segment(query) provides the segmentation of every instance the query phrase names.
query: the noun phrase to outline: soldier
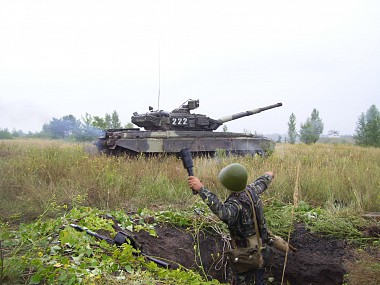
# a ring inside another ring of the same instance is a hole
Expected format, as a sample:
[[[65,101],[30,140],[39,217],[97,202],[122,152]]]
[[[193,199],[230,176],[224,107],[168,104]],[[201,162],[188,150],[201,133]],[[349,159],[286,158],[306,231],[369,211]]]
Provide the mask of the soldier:
[[[242,165],[237,163],[233,163],[222,169],[217,177],[220,181],[231,193],[224,203],[220,202],[217,196],[205,187],[203,183],[195,176],[189,176],[188,181],[190,187],[198,193],[214,214],[218,216],[227,225],[230,232],[232,246],[238,248],[254,247],[264,249],[263,254],[265,260],[265,256],[270,255],[270,248],[267,244],[269,240],[268,233],[264,216],[262,203],[259,194],[263,193],[271,182],[274,177],[274,172],[267,172],[252,183],[247,186],[248,174],[246,168]],[[255,270],[238,270],[232,266],[229,259],[229,278],[230,284],[248,284],[265,285],[264,276],[265,268],[259,265],[259,269]],[[258,228],[259,233],[255,231],[254,214],[257,218],[256,228]],[[253,211],[252,202],[254,204],[255,214]],[[259,234],[259,240],[256,235]]]

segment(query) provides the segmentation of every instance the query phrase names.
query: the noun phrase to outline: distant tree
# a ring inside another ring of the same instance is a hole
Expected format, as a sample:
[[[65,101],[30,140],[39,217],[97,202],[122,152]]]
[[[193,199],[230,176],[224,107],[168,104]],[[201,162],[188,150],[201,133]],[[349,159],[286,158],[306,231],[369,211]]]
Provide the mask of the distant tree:
[[[50,136],[50,132],[49,128],[50,124],[46,123],[44,124],[43,124],[41,132],[39,133],[39,137],[45,138],[49,138],[51,135]]]
[[[67,138],[71,135],[76,133],[80,127],[80,121],[76,119],[73,115],[67,115],[59,119],[53,118],[53,119],[48,125],[44,125],[44,129],[49,133],[50,137],[60,139]]]
[[[118,113],[114,110],[111,116],[111,127],[115,129],[120,128],[121,128],[121,124]]]
[[[12,136],[16,138],[25,136],[25,135],[22,130],[16,130],[15,127],[12,131]]]
[[[7,128],[1,129],[0,127],[0,139],[13,139],[13,137],[11,133]]]
[[[121,124],[118,113],[115,110],[111,115],[107,113],[105,114],[104,118],[97,116],[92,117],[92,116],[86,113],[86,120],[90,120],[92,126],[98,128],[102,130],[110,129],[114,129],[121,128]]]
[[[304,123],[301,123],[300,132],[300,141],[307,144],[315,143],[318,139],[318,138],[315,134],[313,127],[309,119]]]
[[[94,122],[95,122],[94,117],[88,113],[86,111],[85,116],[82,116],[79,128],[76,129],[72,136],[78,141],[89,141],[94,139],[100,135],[102,131],[98,128],[93,126]]]
[[[107,113],[106,112],[104,119],[104,121],[107,127],[107,129],[111,129],[112,127],[112,122],[111,115]]]
[[[73,133],[73,138],[78,141],[89,141],[93,140],[97,137],[100,136],[101,132],[99,129],[95,128],[90,125],[81,124],[81,127],[74,132],[76,133]]]
[[[44,124],[41,132],[35,135],[39,137],[47,137],[59,139],[64,139],[68,138],[73,139],[79,141],[85,141],[92,140],[100,135],[103,130],[115,128],[122,128],[122,126],[117,112],[115,110],[111,115],[106,113],[104,118],[97,116],[93,116],[87,113],[80,119],[82,120],[78,120],[72,115],[68,115],[61,118],[60,119],[54,118],[48,124]],[[124,128],[129,128],[133,127],[133,123],[128,123]]]
[[[92,125],[94,119],[93,118],[90,114],[86,112],[84,117],[83,115],[82,118],[81,118],[85,126],[89,126]]]
[[[108,129],[108,125],[104,118],[98,116],[94,116],[93,118],[92,125],[93,127],[103,130]]]
[[[319,112],[315,109],[314,108],[311,114],[311,117],[307,118],[307,120],[305,123],[301,123],[300,132],[300,138],[301,142],[303,142],[307,144],[309,144],[317,142],[319,138],[323,131],[324,126],[322,121],[319,117]]]
[[[366,132],[367,134],[366,126],[366,122],[365,115],[363,112],[359,117],[357,122],[356,127],[355,133],[353,137],[354,137],[355,142],[357,145],[368,146]]]
[[[354,136],[355,142],[357,145],[366,146],[380,147],[380,113],[376,106],[372,105],[367,111],[366,114],[363,113],[359,116]]]
[[[288,131],[289,143],[294,144],[298,135],[296,129],[296,116],[292,113],[289,118],[288,127]]]

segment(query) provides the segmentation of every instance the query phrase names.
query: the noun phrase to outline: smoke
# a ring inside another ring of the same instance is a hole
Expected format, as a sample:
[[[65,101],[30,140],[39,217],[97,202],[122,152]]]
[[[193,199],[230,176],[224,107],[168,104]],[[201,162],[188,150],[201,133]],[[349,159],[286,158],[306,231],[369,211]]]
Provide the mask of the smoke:
[[[43,124],[48,123],[52,117],[48,110],[37,105],[31,101],[17,101],[11,100],[6,102],[5,103],[3,99],[0,103],[0,128],[7,128],[10,130],[14,129],[18,130],[22,130],[24,132],[38,132],[42,130]]]

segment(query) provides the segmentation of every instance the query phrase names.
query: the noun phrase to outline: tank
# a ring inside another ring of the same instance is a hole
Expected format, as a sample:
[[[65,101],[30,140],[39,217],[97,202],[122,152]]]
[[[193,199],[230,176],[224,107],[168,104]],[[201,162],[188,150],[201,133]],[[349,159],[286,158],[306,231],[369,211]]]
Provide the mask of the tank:
[[[275,143],[270,139],[262,136],[244,133],[227,132],[223,131],[219,132],[214,131],[227,122],[256,114],[271,109],[282,106],[282,103],[275,104],[219,118],[220,119],[213,119],[205,115],[192,113],[191,111],[199,107],[199,100],[189,99],[171,112],[167,112],[162,110],[154,110],[149,106],[149,112],[142,114],[134,112],[130,121],[139,128],[111,129],[106,130],[103,135],[99,137],[95,143],[100,151],[105,153],[118,155],[123,153],[129,155],[145,154],[149,155],[160,154],[178,154],[182,148],[187,147],[193,154],[213,156],[216,152],[221,151],[227,154],[245,155],[250,154],[252,155],[257,154],[265,156],[273,151]]]

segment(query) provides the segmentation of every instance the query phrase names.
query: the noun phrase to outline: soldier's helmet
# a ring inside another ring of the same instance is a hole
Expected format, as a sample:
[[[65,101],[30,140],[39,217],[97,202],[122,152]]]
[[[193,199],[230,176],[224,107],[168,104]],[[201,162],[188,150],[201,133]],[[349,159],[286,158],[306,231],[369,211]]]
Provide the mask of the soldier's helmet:
[[[232,163],[221,170],[218,176],[219,181],[228,189],[232,191],[236,192],[244,190],[247,184],[248,177],[248,173],[245,167],[242,165],[238,163]]]

